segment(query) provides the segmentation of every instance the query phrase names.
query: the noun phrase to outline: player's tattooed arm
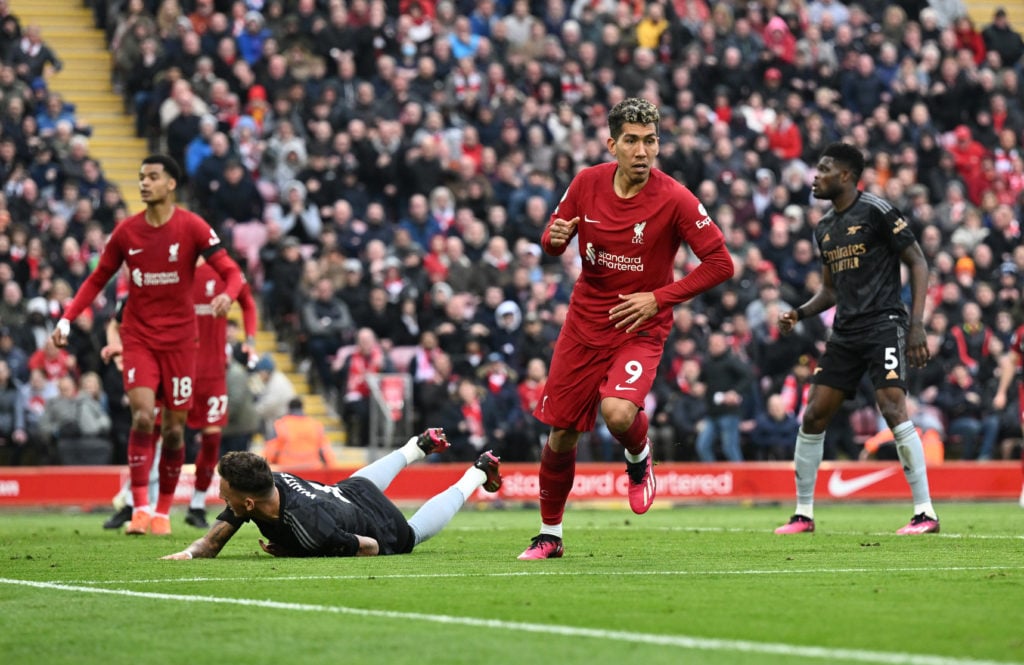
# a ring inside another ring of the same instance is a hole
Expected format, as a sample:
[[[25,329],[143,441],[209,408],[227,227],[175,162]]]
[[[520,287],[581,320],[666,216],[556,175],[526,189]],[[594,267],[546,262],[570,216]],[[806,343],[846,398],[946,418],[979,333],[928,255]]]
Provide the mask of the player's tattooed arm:
[[[238,529],[227,522],[217,520],[207,533],[182,551],[162,557],[169,560],[186,560],[196,558],[215,558]]]

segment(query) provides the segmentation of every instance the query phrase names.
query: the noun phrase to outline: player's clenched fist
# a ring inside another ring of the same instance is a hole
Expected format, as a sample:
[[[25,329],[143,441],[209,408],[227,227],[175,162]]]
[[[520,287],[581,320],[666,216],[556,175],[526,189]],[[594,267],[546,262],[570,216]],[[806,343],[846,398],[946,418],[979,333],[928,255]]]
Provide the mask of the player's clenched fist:
[[[556,248],[564,246],[571,238],[579,221],[578,216],[568,220],[557,218],[553,221],[549,230],[549,236],[551,245]]]
[[[794,329],[799,320],[798,312],[795,310],[789,310],[789,311],[781,313],[778,318],[778,325],[779,331],[783,334],[787,334]]]

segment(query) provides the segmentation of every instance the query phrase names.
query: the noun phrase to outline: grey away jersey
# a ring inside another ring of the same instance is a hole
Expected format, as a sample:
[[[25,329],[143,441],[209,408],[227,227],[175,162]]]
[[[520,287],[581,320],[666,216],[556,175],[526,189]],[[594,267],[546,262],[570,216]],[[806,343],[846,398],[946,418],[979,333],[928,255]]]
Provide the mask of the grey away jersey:
[[[907,310],[901,299],[900,256],[904,249],[915,242],[915,238],[901,212],[885,200],[874,195],[861,192],[850,207],[838,214],[833,207],[826,213],[815,230],[815,237],[823,262],[830,270],[837,301],[837,310],[833,325],[834,333],[841,336],[859,335],[881,324],[896,322],[906,326],[908,322]]]
[[[264,537],[297,556],[354,556],[358,550],[357,534],[378,540],[381,555],[408,553],[414,545],[414,535],[401,511],[370,481],[361,477],[348,478],[334,485],[323,485],[286,473],[274,472],[274,481],[280,494],[280,518],[277,522],[251,518]],[[251,519],[238,518],[227,508],[216,518],[238,527]]]

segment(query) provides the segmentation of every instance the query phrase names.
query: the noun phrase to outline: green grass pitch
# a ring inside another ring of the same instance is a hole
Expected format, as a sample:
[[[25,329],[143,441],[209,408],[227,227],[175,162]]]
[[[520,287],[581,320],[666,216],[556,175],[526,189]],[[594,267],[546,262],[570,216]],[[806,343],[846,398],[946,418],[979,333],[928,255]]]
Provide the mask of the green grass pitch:
[[[160,561],[158,556],[182,549],[200,534],[174,513],[172,537],[130,537],[100,529],[104,515],[40,512],[0,513],[0,652],[3,663],[96,664],[314,663],[435,664],[674,664],[905,663],[912,665],[977,665],[981,663],[1024,663],[1024,511],[1014,503],[939,504],[942,534],[910,537],[893,535],[910,517],[910,504],[836,503],[817,505],[817,534],[776,537],[771,530],[788,518],[789,506],[659,506],[639,518],[626,510],[568,507],[564,559],[525,563],[515,560],[540,525],[536,510],[466,508],[443,533],[406,556],[359,559],[273,559],[258,549],[256,528],[245,525],[217,560]]]

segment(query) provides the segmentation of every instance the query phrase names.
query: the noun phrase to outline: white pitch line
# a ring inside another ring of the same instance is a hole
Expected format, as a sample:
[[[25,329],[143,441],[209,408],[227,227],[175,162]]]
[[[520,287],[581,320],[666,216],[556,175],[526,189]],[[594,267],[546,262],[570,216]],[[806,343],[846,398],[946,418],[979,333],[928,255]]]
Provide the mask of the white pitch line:
[[[371,572],[348,575],[296,575],[261,578],[260,582],[329,580],[406,579],[480,578],[503,578],[541,576],[576,577],[589,576],[611,577],[656,576],[748,576],[813,574],[918,573],[989,571],[1013,571],[1024,570],[1024,566],[970,566],[875,568],[828,568],[781,570],[759,569],[734,570],[680,571],[578,571],[538,570],[535,564],[523,564],[533,567],[529,570],[483,573],[448,573],[382,574]],[[214,577],[195,576],[191,577],[160,578],[127,580],[69,580],[64,584],[75,585],[140,584],[211,582],[222,582],[251,580],[251,577]]]
[[[679,533],[691,532],[698,533],[715,533],[774,534],[772,529],[757,529],[733,527],[665,526],[647,526],[633,524],[631,525],[602,525],[600,530],[607,531],[617,530],[628,531],[642,530]],[[922,534],[927,539],[996,540],[1024,540],[1024,535],[975,534],[971,533],[941,533],[935,534]],[[831,531],[820,529],[816,532],[818,536],[850,536],[873,537],[893,536],[901,540],[906,540],[893,531],[875,532],[849,531]],[[523,531],[519,528],[507,526],[472,527],[455,525],[446,527],[445,532],[458,531],[472,532],[479,531]]]
[[[890,665],[1020,665],[1007,661],[994,661],[933,655],[796,645],[777,643],[608,630],[453,616],[273,601],[130,591],[123,589],[110,589],[1,578],[0,583],[59,591],[114,595],[148,599],[195,603],[208,603],[304,612],[326,613],[406,621],[410,620],[568,637],[608,640],[695,650],[754,653],[818,659],[830,661],[843,660]]]

